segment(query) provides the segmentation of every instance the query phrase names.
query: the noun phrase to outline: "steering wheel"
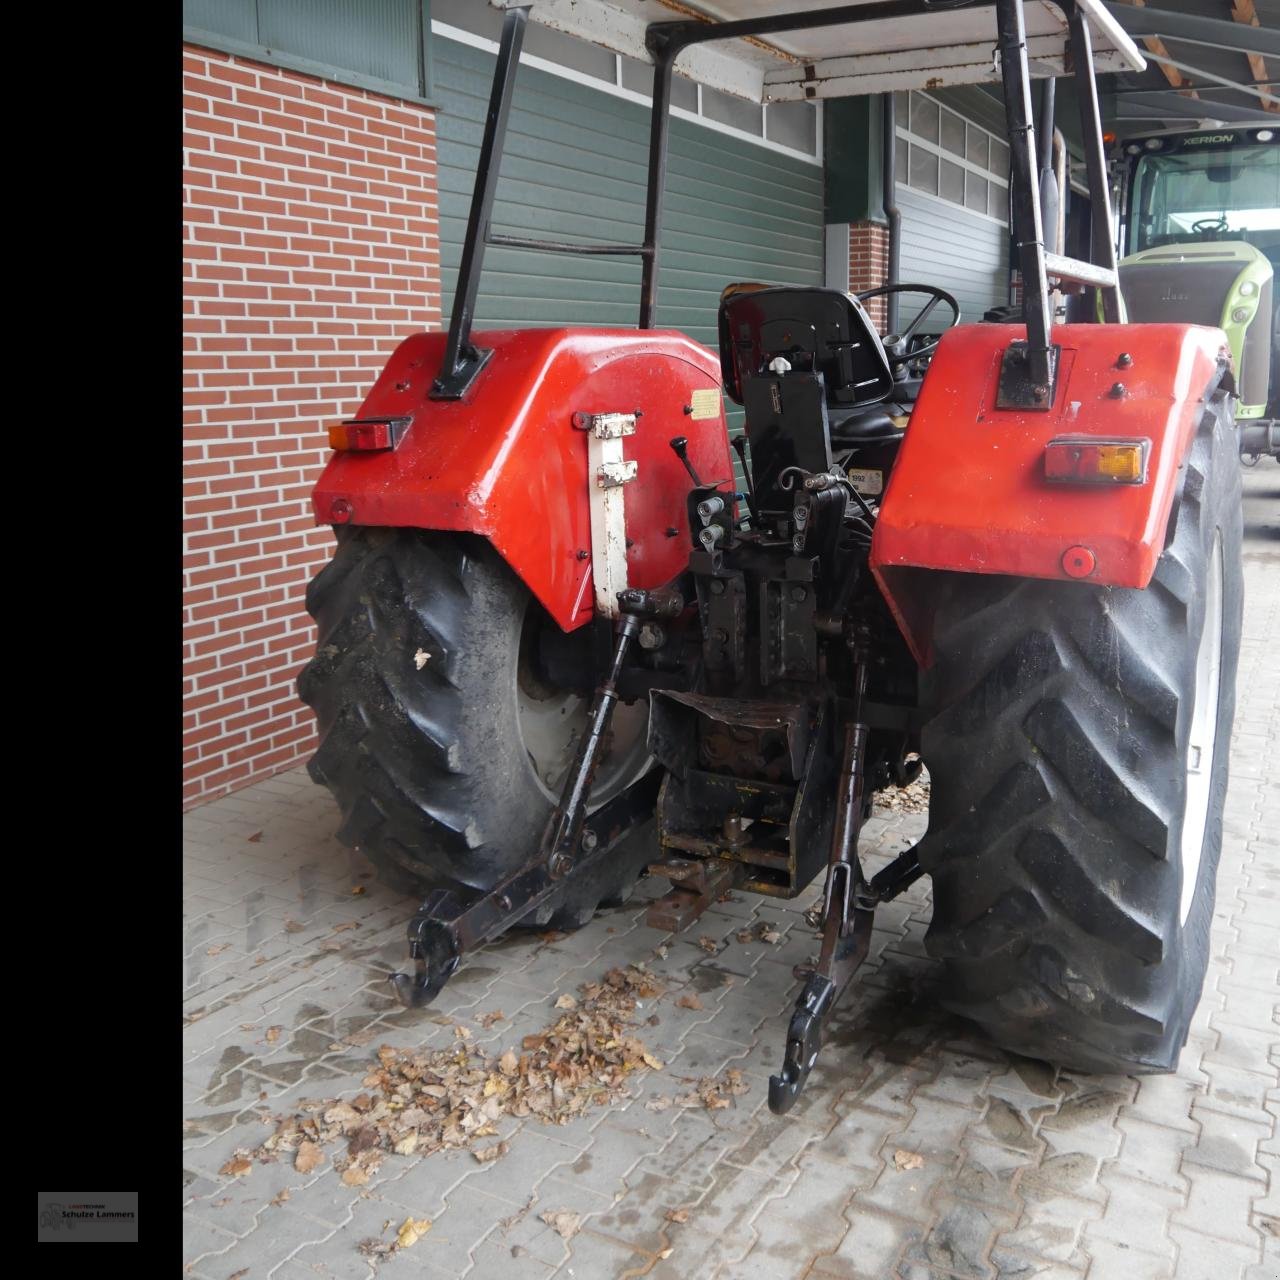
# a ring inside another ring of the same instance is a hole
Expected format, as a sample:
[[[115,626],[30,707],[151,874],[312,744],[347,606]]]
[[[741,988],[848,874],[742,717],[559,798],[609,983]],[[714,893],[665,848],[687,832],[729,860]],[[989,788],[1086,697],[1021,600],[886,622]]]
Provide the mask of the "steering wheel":
[[[1217,218],[1209,218],[1198,220],[1192,224],[1192,232],[1201,233],[1215,231],[1226,231],[1228,227],[1228,218],[1224,215]]]
[[[860,302],[883,296],[905,293],[927,294],[931,298],[904,333],[886,335],[882,340],[891,369],[895,369],[909,361],[931,354],[938,345],[941,335],[933,341],[913,350],[910,346],[912,340],[939,302],[945,303],[953,313],[945,328],[950,329],[959,323],[960,309],[955,297],[940,288],[921,284],[892,284],[856,294]]]

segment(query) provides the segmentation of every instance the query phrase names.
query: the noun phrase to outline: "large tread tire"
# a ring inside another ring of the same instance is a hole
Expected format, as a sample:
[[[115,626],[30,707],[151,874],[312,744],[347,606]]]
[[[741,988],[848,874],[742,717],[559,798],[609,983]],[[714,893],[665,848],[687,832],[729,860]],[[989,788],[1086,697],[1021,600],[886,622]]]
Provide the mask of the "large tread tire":
[[[1183,471],[1167,544],[1147,590],[1108,588],[1081,583],[951,574],[940,583],[934,644],[936,659],[922,686],[932,716],[922,734],[922,751],[931,775],[931,808],[920,860],[933,879],[934,910],[926,948],[944,963],[945,1005],[976,1022],[1006,1049],[1087,1072],[1154,1072],[1174,1069],[1200,997],[1207,965],[1227,776],[1242,609],[1241,488],[1229,403],[1220,395],[1207,404]],[[1222,641],[1216,727],[1206,820],[1194,896],[1183,921],[1182,829],[1188,794],[1186,764],[1211,556],[1222,554]]]
[[[489,890],[534,853],[552,808],[523,746],[516,697],[516,670],[530,594],[486,541],[475,536],[408,529],[339,528],[336,554],[308,586],[306,604],[318,627],[317,653],[298,678],[299,697],[316,711],[320,745],[308,765],[311,778],[330,789],[342,813],[338,839],[368,856],[388,885],[417,895],[438,887]],[[573,878],[560,893],[521,923],[565,929],[587,923],[598,904],[625,901],[651,849],[634,838],[620,847],[594,876]]]

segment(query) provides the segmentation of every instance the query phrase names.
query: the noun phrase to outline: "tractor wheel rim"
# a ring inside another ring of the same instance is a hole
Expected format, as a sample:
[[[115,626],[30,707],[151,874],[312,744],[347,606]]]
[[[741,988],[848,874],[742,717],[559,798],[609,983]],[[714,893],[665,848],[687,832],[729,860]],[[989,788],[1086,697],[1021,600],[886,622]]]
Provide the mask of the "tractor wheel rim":
[[[530,668],[522,656],[516,679],[517,713],[523,748],[538,786],[548,800],[557,803],[587,723],[592,698],[576,692],[547,686]],[[590,794],[588,812],[594,811],[639,778],[652,763],[647,748],[648,709],[645,699],[632,704],[616,703]],[[535,611],[531,610],[525,624],[531,625]]]
[[[1215,535],[1204,594],[1204,623],[1196,658],[1194,701],[1186,757],[1186,800],[1181,843],[1182,886],[1181,903],[1181,923],[1185,926],[1195,895],[1203,849],[1211,794],[1218,719],[1223,625],[1223,558],[1221,533]]]

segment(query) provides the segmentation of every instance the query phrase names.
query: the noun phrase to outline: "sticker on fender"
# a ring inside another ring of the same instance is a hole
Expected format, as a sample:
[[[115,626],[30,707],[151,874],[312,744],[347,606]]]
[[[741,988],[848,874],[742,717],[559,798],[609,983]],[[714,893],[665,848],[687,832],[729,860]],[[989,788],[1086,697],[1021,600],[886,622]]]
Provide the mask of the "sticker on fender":
[[[860,493],[867,496],[873,496],[881,494],[883,490],[883,471],[876,469],[852,469],[847,472],[848,479],[856,490]]]
[[[721,402],[719,391],[713,388],[695,390],[691,392],[690,403],[691,408],[690,417],[694,420],[719,418]]]

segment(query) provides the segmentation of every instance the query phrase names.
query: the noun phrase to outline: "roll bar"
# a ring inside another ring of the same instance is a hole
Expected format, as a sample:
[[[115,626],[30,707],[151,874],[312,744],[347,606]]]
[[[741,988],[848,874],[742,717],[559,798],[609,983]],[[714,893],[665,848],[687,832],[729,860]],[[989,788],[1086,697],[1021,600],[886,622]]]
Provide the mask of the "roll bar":
[[[975,4],[976,0],[880,0],[870,3],[717,22],[678,20],[649,24],[644,38],[654,66],[644,237],[642,244],[578,243],[496,234],[490,228],[492,209],[519,58],[531,5],[517,5],[506,9],[444,358],[430,394],[435,399],[459,399],[492,354],[471,344],[471,331],[485,246],[491,245],[577,255],[638,256],[642,263],[638,328],[653,328],[656,311],[674,62],[683,50],[701,43],[879,21],[918,18]],[[1001,403],[1048,409],[1054,398],[1056,354],[1050,343],[1049,276],[1101,289],[1105,320],[1116,323],[1121,317],[1117,267],[1090,30],[1091,23],[1139,70],[1146,63],[1130,38],[1097,0],[1052,0],[1067,20],[1067,58],[1075,77],[1088,180],[1095,208],[1091,261],[1083,262],[1045,252],[1023,0],[993,0],[1011,158],[1012,229],[1022,275],[1026,340],[1011,345],[1001,374]]]

